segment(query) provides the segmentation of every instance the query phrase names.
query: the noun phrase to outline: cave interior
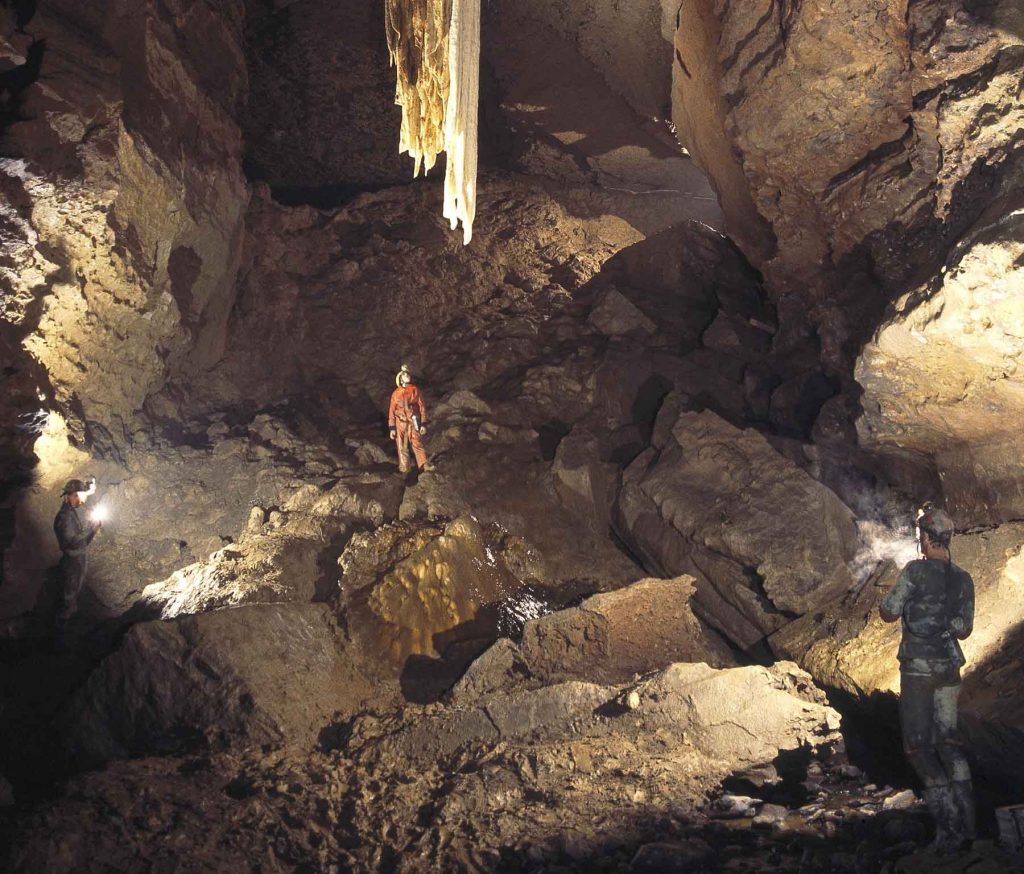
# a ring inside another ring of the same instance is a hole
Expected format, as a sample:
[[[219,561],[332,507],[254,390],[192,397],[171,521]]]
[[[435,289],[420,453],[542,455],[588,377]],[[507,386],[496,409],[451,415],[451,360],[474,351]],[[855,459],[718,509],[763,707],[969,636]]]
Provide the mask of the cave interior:
[[[1017,0],[751,0],[2,0],[0,14],[0,863],[16,871],[463,871],[1024,872],[1024,376],[1024,9]],[[932,819],[900,743],[900,626],[882,621],[878,606],[918,551],[913,514],[929,501],[955,520],[951,558],[972,577],[976,604],[959,701],[959,728],[978,800],[978,839],[954,852],[936,853]],[[53,525],[67,482],[97,481],[80,515],[103,508],[80,594],[72,598]],[[419,389],[426,464],[400,471],[388,411],[401,366]]]

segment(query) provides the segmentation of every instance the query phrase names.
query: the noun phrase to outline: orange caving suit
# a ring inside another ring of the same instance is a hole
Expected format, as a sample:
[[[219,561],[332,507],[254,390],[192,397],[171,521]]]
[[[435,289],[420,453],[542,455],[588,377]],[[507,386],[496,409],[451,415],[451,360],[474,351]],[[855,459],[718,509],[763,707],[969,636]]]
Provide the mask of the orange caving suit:
[[[396,440],[400,472],[406,472],[409,467],[409,444],[411,443],[413,452],[418,468],[423,469],[427,463],[427,456],[419,433],[414,426],[413,417],[418,417],[421,426],[426,425],[426,414],[421,394],[415,385],[410,384],[395,389],[391,396],[389,407],[388,422],[389,428],[396,428]]]

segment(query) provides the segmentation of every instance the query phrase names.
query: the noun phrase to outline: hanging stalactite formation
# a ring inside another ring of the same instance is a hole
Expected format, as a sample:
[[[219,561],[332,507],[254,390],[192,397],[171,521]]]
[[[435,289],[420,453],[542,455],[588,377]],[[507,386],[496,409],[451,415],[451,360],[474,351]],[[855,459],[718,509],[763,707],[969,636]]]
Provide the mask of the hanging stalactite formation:
[[[414,175],[419,175],[421,166],[426,173],[434,166],[438,153],[444,150],[445,124],[445,109],[449,91],[448,31],[451,15],[451,0],[385,0],[385,19],[390,60],[397,72],[396,102],[403,108],[399,151],[409,153],[415,162]]]
[[[387,38],[391,62],[397,72],[396,102],[403,108],[399,151],[409,153],[414,161],[414,176],[432,169],[440,152],[445,151],[448,157],[445,185],[444,215],[455,229],[462,222],[465,244],[470,242],[475,213],[477,160],[480,32],[480,0],[385,0]]]

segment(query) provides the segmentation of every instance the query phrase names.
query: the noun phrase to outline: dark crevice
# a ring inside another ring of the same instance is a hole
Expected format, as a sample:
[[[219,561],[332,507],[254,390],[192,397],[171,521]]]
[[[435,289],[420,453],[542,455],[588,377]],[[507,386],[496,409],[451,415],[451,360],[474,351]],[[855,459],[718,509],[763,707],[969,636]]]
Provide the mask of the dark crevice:
[[[15,20],[18,30],[23,31],[25,27],[33,18],[37,10],[39,0],[0,0],[0,4],[15,11]]]
[[[738,40],[732,52],[721,64],[722,70],[728,72],[737,62],[740,55],[751,42],[755,39],[762,29],[773,17],[775,10],[774,2],[772,2],[763,16],[757,21],[749,32],[742,38]],[[744,69],[749,70],[751,63]]]
[[[905,121],[907,129],[899,138],[882,144],[873,149],[848,169],[836,174],[826,185],[827,190],[836,188],[888,158],[906,149],[907,142],[913,135],[914,129],[912,119],[908,118]]]
[[[0,73],[0,134],[21,118],[22,95],[28,87],[39,79],[46,48],[46,40],[33,40],[26,53],[25,63],[10,70]]]

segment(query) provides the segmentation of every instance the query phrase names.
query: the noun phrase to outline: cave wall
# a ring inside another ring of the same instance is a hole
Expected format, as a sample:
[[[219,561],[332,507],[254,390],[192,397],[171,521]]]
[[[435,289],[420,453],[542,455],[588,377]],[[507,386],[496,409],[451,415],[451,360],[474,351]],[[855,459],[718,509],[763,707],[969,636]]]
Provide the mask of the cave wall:
[[[2,219],[9,244],[2,278],[6,299],[3,327],[16,371],[35,367],[45,401],[66,413],[73,435],[108,450],[124,444],[132,432],[132,417],[171,372],[204,367],[216,361],[222,350],[240,253],[248,187],[241,172],[242,139],[237,117],[246,98],[247,82],[242,39],[244,12],[242,2],[75,2],[55,0],[38,9],[19,33],[14,15],[5,16],[0,52],[15,67],[34,43],[39,69],[19,85],[0,144],[0,187],[6,203]]]
[[[1011,467],[1020,450],[1015,433],[1024,405],[1016,374],[1020,352],[1015,325],[1021,277],[1015,254],[1020,240],[1017,192],[1024,180],[1024,8],[1011,0],[872,0],[729,4],[705,0],[684,0],[679,9],[673,77],[673,116],[682,141],[708,173],[721,200],[727,228],[762,274],[781,311],[780,345],[809,332],[820,337],[822,366],[839,380],[857,425],[855,438],[906,491],[922,499],[934,471],[943,481],[946,500],[966,525],[1019,517],[1024,481]]]
[[[672,0],[630,0],[629,4],[615,0],[504,0],[487,11],[491,18],[510,39],[539,26],[546,26],[575,47],[583,58],[597,70],[613,90],[622,95],[638,114],[646,116],[665,116],[670,104],[672,41],[677,3]],[[545,59],[548,64],[556,59]]]
[[[246,0],[246,27],[250,96],[243,121],[246,144],[246,169],[252,177],[268,183],[284,199],[309,202],[355,190],[407,183],[412,179],[412,159],[398,153],[401,112],[395,104],[395,74],[388,60],[382,2],[355,0]]]
[[[936,0],[834,0],[817,4],[763,0],[741,4],[685,0],[679,8],[673,90],[673,115],[681,138],[709,174],[722,199],[730,230],[763,273],[772,292],[823,305],[817,323],[836,345],[858,335],[859,326],[835,312],[848,304],[858,313],[873,299],[887,299],[939,268],[941,254],[1001,191],[1008,190],[1022,153],[1020,82],[1024,61],[1024,12],[1014,0],[982,0],[952,3]]]

